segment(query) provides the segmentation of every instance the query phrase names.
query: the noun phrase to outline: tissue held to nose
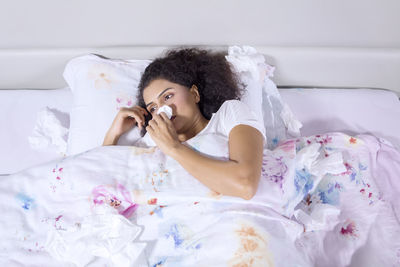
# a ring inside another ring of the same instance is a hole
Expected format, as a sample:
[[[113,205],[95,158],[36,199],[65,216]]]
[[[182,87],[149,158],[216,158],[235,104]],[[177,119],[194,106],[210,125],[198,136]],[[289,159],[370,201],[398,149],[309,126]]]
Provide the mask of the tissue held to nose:
[[[172,116],[172,108],[167,105],[164,105],[162,106],[158,109],[157,114],[161,114],[159,113],[164,112],[170,120]]]

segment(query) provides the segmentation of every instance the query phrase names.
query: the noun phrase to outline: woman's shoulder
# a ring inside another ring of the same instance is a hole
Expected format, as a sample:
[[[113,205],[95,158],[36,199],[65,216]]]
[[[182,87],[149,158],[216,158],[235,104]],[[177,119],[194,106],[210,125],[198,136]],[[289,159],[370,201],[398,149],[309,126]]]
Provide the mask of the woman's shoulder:
[[[226,106],[238,105],[245,104],[241,101],[236,99],[232,99],[228,100],[225,100],[223,104],[222,103],[221,107]]]
[[[220,107],[218,111],[218,112],[222,113],[220,112],[251,112],[251,109],[243,102],[239,100],[235,99],[230,99],[232,100],[226,100]]]
[[[233,119],[237,117],[237,115],[236,114],[242,112],[240,111],[240,107],[243,103],[239,100],[233,99],[232,100],[228,100],[224,101],[217,111],[213,113],[208,125],[208,130],[215,131],[213,130],[219,131],[222,126],[226,124],[229,124]]]
[[[240,124],[248,125],[253,127],[260,131],[266,140],[265,133],[265,128],[261,120],[257,116],[255,112],[245,103],[239,100],[233,99],[235,100],[228,100],[224,102],[221,106],[219,115],[221,123],[225,129],[227,136],[232,129],[232,128]]]

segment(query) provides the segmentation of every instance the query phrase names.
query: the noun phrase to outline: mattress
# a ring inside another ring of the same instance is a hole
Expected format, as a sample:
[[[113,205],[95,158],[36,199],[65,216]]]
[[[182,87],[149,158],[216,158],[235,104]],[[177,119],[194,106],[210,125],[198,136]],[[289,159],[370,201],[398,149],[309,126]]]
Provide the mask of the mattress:
[[[400,150],[400,125],[397,120],[400,116],[400,102],[396,94],[388,90],[366,89],[310,88],[279,88],[283,100],[287,103],[295,115],[303,124],[301,131],[302,136],[339,131],[351,135],[362,133],[372,134],[388,141]],[[72,95],[68,87],[52,90],[0,90],[0,124],[2,129],[0,133],[0,174],[11,174],[33,166],[63,157],[56,148],[51,146],[44,150],[33,149],[28,141],[28,137],[32,134],[39,110],[48,107],[58,114],[64,125],[69,126],[69,112],[72,106]]]

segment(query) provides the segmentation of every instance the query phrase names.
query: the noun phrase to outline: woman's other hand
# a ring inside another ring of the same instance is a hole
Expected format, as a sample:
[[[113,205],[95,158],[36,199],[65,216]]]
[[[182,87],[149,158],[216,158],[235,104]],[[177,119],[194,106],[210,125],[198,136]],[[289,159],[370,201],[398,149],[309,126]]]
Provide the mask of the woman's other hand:
[[[104,140],[103,145],[115,145],[117,142],[120,136],[135,126],[136,123],[141,130],[145,123],[145,115],[149,114],[145,109],[139,106],[135,106],[131,108],[121,108],[114,119],[111,126],[107,132]]]
[[[161,112],[158,116],[158,114],[153,115],[153,119],[149,121],[148,125],[146,128],[146,130],[150,135],[152,139],[156,144],[165,154],[170,155],[170,154],[174,148],[178,147],[181,143],[178,138],[178,135],[173,124],[164,112]]]

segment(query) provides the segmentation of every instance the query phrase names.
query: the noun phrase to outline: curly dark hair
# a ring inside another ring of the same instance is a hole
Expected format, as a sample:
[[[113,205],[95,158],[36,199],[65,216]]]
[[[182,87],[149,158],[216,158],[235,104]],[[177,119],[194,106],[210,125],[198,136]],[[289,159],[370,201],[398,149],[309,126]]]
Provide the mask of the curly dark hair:
[[[154,59],[146,68],[139,83],[138,100],[138,105],[145,108],[143,96],[143,91],[153,80],[162,79],[190,88],[194,85],[197,86],[200,96],[199,109],[203,116],[208,120],[220,107],[224,101],[234,99],[240,100],[243,93],[244,87],[236,73],[232,71],[232,67],[225,57],[227,53],[223,51],[214,51],[192,47],[187,48],[183,47],[177,47],[166,51],[165,56]]]

